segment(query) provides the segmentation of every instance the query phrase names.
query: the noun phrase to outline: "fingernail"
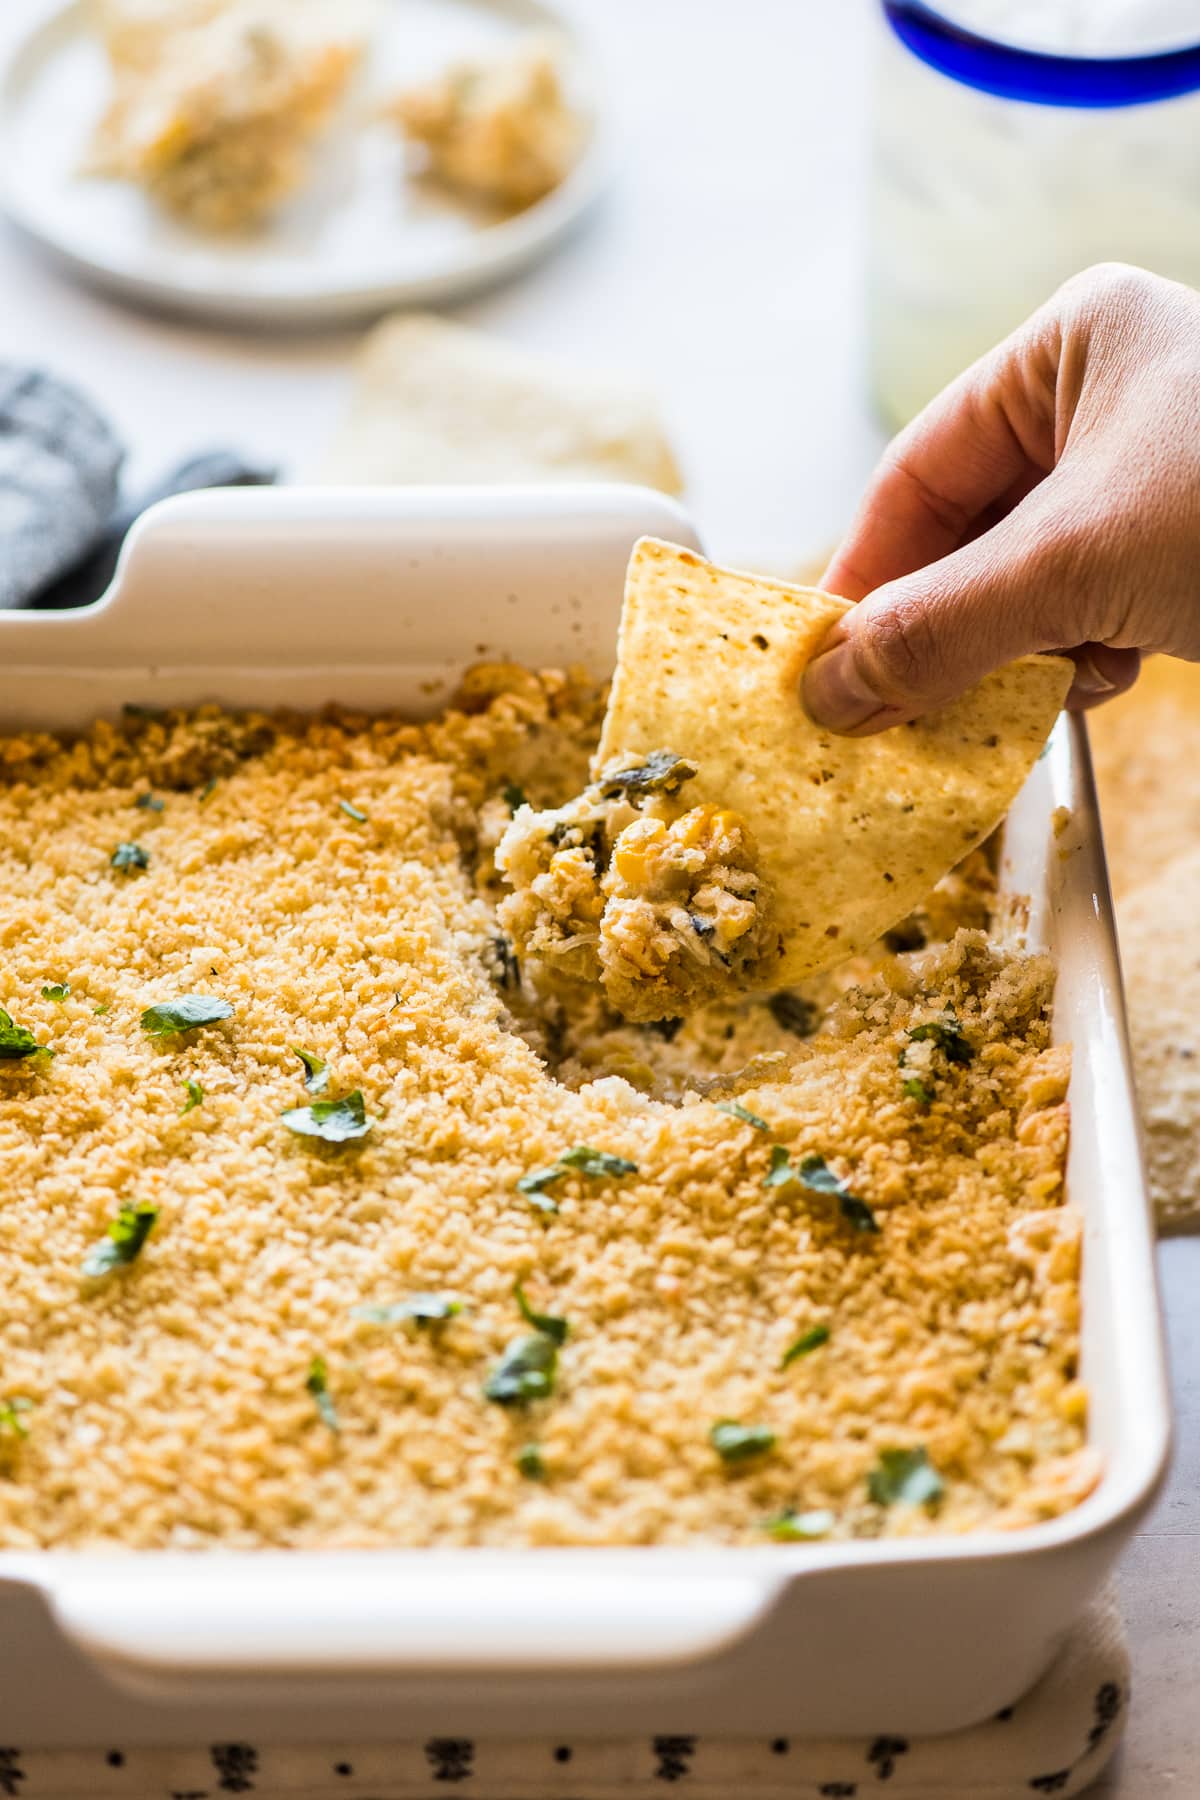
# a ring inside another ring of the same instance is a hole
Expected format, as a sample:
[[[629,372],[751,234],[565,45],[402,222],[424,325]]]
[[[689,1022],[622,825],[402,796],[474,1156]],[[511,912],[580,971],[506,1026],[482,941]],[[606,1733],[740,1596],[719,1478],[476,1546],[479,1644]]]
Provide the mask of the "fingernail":
[[[1117,684],[1104,675],[1090,654],[1085,652],[1077,656],[1074,685],[1078,691],[1090,696],[1099,696],[1114,692]]]
[[[806,669],[802,682],[802,696],[805,707],[815,722],[835,731],[846,732],[856,729],[884,709],[884,704],[860,676],[849,644],[841,644],[819,656]]]

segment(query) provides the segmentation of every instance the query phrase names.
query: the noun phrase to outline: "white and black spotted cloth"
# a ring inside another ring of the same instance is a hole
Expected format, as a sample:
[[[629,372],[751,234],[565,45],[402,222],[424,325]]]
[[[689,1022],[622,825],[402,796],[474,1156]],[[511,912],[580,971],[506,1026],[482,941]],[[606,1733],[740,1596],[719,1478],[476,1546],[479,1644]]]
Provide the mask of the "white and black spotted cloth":
[[[85,1752],[0,1747],[0,1795],[37,1800],[220,1800],[237,1795],[252,1800],[469,1800],[631,1800],[675,1793],[679,1800],[1035,1800],[1036,1795],[1081,1795],[1101,1773],[1121,1735],[1129,1698],[1129,1658],[1121,1622],[1112,1601],[1105,1598],[1079,1623],[1050,1672],[1026,1698],[983,1725],[946,1737],[921,1739],[882,1734],[868,1740],[726,1739],[672,1735],[632,1739],[543,1738],[514,1742],[447,1736],[393,1743],[288,1747],[237,1740],[169,1750],[107,1744]]]

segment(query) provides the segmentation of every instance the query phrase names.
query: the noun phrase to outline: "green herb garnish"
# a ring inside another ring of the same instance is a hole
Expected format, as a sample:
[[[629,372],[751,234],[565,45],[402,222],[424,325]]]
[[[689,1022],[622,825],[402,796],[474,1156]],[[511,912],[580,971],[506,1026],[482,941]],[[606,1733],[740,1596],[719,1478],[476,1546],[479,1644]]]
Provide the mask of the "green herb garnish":
[[[509,1344],[485,1381],[483,1392],[488,1400],[501,1405],[523,1405],[549,1396],[553,1391],[557,1365],[558,1346],[555,1340],[544,1332],[539,1331],[519,1338]]]
[[[560,1163],[556,1163],[539,1170],[533,1171],[519,1179],[516,1185],[519,1191],[530,1196],[542,1196],[544,1187],[566,1175],[566,1168]],[[558,1210],[556,1205],[552,1202],[554,1212]]]
[[[526,1190],[530,1206],[535,1210],[547,1216],[557,1216],[560,1210],[558,1204],[551,1196],[536,1189]]]
[[[317,1101],[308,1106],[286,1110],[281,1116],[285,1125],[296,1134],[320,1138],[328,1142],[340,1143],[365,1137],[372,1128],[373,1121],[367,1119],[362,1091],[356,1090],[344,1097]]]
[[[934,1094],[931,1088],[920,1077],[907,1077],[902,1084],[902,1092],[905,1097],[914,1101],[923,1107],[928,1108],[933,1102]]]
[[[516,1466],[521,1475],[530,1480],[541,1481],[546,1480],[547,1472],[542,1451],[539,1445],[531,1442],[522,1446],[515,1457]]]
[[[70,991],[69,983],[55,983],[44,985],[41,991],[43,999],[61,1004],[69,997]]]
[[[367,822],[368,815],[352,803],[344,799],[339,799],[339,807],[350,819],[357,823],[363,823]]]
[[[322,1355],[312,1357],[305,1383],[308,1393],[312,1396],[321,1419],[333,1433],[340,1433],[340,1423],[335,1405],[329,1392],[327,1362]]]
[[[32,1410],[35,1403],[26,1396],[16,1395],[0,1401],[0,1440],[23,1440],[29,1436],[29,1428],[22,1415]]]
[[[443,1323],[465,1312],[464,1303],[455,1297],[429,1292],[418,1292],[401,1301],[385,1304],[365,1305],[353,1309],[352,1317],[378,1325],[411,1322],[419,1327]]]
[[[931,1505],[942,1499],[946,1486],[921,1445],[910,1449],[886,1449],[880,1452],[877,1467],[868,1474],[867,1483],[869,1498],[878,1505],[887,1506],[898,1503],[914,1505]]]
[[[956,1019],[949,1016],[942,1020],[929,1021],[908,1030],[907,1035],[913,1042],[930,1041],[943,1051],[949,1063],[964,1065],[970,1063],[974,1054],[973,1048],[964,1035]]]
[[[623,1157],[594,1149],[588,1146],[577,1146],[563,1153],[555,1163],[520,1178],[517,1183],[518,1190],[528,1195],[541,1195],[545,1186],[562,1178],[570,1172],[577,1171],[592,1179],[618,1178],[637,1172],[637,1164]]]
[[[136,870],[145,870],[149,864],[149,853],[137,843],[121,841],[111,855],[110,862],[113,869],[126,873]]]
[[[198,795],[198,801],[201,805],[210,797],[215,790],[218,784],[218,778],[214,777],[209,779],[200,791]]]
[[[82,1265],[82,1274],[89,1279],[98,1279],[133,1263],[138,1257],[159,1216],[158,1206],[143,1202],[137,1206],[122,1205],[116,1218],[109,1223],[106,1236],[85,1255]]]
[[[826,1324],[818,1323],[810,1328],[794,1341],[784,1354],[780,1366],[784,1370],[795,1361],[827,1343],[831,1337],[830,1329]]]
[[[770,1128],[767,1122],[735,1101],[717,1103],[716,1110],[726,1113],[743,1123],[757,1130],[768,1131]]]
[[[186,1096],[185,1102],[180,1109],[181,1116],[202,1104],[205,1094],[201,1085],[193,1079],[186,1079],[183,1084]]]
[[[775,1447],[776,1435],[768,1426],[744,1425],[732,1420],[720,1420],[711,1427],[708,1440],[725,1463],[738,1463],[765,1454]]]
[[[328,1066],[325,1060],[313,1053],[296,1046],[291,1046],[292,1052],[302,1063],[305,1069],[304,1086],[310,1093],[318,1094],[324,1091],[328,1084]]]
[[[533,1329],[551,1338],[560,1347],[565,1341],[569,1332],[569,1323],[565,1318],[553,1315],[538,1313],[531,1307],[523,1290],[521,1283],[517,1281],[513,1291],[522,1317]]]
[[[781,1542],[804,1542],[818,1540],[830,1534],[836,1522],[835,1514],[831,1510],[821,1509],[801,1512],[788,1508],[764,1521],[763,1528],[774,1540]]]
[[[849,1190],[846,1186],[829,1168],[823,1157],[815,1153],[806,1154],[798,1165],[792,1164],[784,1146],[776,1145],[771,1149],[770,1166],[763,1184],[769,1187],[784,1187],[795,1183],[814,1193],[837,1196],[842,1218],[856,1230],[866,1233],[876,1233],[880,1229],[874,1213],[868,1204]]]
[[[596,1150],[587,1146],[579,1146],[566,1151],[559,1160],[561,1165],[570,1170],[577,1170],[592,1179],[618,1178],[637,1173],[637,1164],[619,1155]]]
[[[52,1056],[56,1053],[49,1046],[39,1044],[33,1034],[28,1028],[16,1025],[9,1013],[0,1006],[0,1060],[16,1060],[39,1056]]]
[[[600,784],[601,797],[611,799],[626,795],[674,794],[699,772],[696,764],[669,751],[655,751],[648,756],[643,763],[602,777]]]
[[[150,1006],[141,1015],[140,1021],[144,1030],[154,1038],[187,1032],[220,1022],[233,1016],[233,1006],[225,1000],[205,995],[192,995]]]
[[[164,801],[151,792],[145,792],[138,795],[134,801],[134,806],[140,809],[160,813],[164,810]]]
[[[93,1008],[95,1016],[102,1016],[110,1010],[110,1004],[107,1002],[100,1002]]]
[[[527,803],[527,798],[523,789],[515,783],[508,783],[501,789],[501,796],[511,812],[515,814],[519,807]]]
[[[776,1022],[780,1027],[801,1038],[808,1038],[816,1032],[821,1014],[818,1007],[803,997],[788,991],[773,994],[768,1001],[768,1008]]]

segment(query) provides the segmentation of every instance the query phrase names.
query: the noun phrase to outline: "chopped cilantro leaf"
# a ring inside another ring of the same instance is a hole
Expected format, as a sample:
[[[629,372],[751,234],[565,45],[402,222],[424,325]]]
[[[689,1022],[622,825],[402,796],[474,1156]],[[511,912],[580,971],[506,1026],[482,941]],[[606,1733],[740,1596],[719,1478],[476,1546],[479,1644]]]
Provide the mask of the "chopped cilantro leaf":
[[[560,1347],[565,1341],[569,1332],[569,1323],[565,1318],[553,1315],[538,1313],[531,1307],[520,1282],[516,1282],[513,1292],[522,1316],[528,1325],[549,1337]]]
[[[764,1179],[763,1185],[770,1187],[781,1187],[790,1185],[799,1179],[797,1172],[791,1163],[788,1151],[784,1145],[775,1144],[771,1147],[768,1172]]]
[[[553,1391],[556,1372],[558,1347],[554,1339],[539,1330],[531,1335],[518,1338],[509,1344],[485,1381],[483,1392],[488,1400],[501,1405],[522,1405],[549,1396]]]
[[[818,1323],[810,1328],[794,1341],[784,1354],[780,1365],[784,1370],[795,1361],[827,1343],[831,1335],[829,1325]]]
[[[122,1205],[116,1218],[108,1224],[106,1236],[85,1255],[81,1272],[89,1279],[98,1279],[133,1263],[138,1257],[159,1216],[158,1206],[143,1202],[137,1206]]]
[[[730,1464],[737,1463],[765,1454],[774,1448],[777,1436],[768,1426],[744,1425],[732,1420],[720,1420],[712,1426],[709,1433],[709,1441],[723,1461]]]
[[[111,866],[115,870],[128,873],[134,870],[145,870],[149,864],[149,853],[136,842],[121,841],[113,852],[110,859]]]
[[[557,1203],[551,1196],[536,1189],[526,1190],[530,1206],[535,1210],[547,1216],[557,1216],[560,1210]]]
[[[660,750],[650,754],[642,764],[615,772],[601,779],[600,786],[601,796],[606,799],[636,795],[647,795],[659,793],[674,794],[699,772],[696,764],[671,752]]]
[[[798,1177],[802,1184],[811,1191],[841,1195],[844,1191],[843,1184],[828,1167],[823,1157],[815,1153],[809,1153],[802,1159],[797,1171]]]
[[[22,1416],[33,1409],[35,1403],[28,1397],[21,1395],[15,1395],[0,1401],[0,1440],[23,1440],[29,1436],[29,1428]]]
[[[930,1021],[909,1029],[907,1035],[913,1042],[930,1041],[943,1051],[948,1063],[964,1065],[969,1063],[975,1054],[973,1048],[963,1033],[956,1019],[949,1016],[942,1020]]]
[[[156,1004],[143,1011],[140,1021],[144,1030],[153,1037],[161,1037],[190,1031],[222,1021],[233,1016],[233,1006],[225,1000],[205,995],[188,995],[175,1000]]]
[[[539,1445],[531,1442],[523,1445],[517,1453],[515,1460],[516,1466],[521,1475],[530,1480],[542,1481],[546,1479],[547,1472],[542,1451]]]
[[[312,1357],[305,1383],[306,1389],[313,1398],[322,1421],[335,1434],[340,1432],[340,1423],[336,1409],[328,1388],[328,1373],[326,1359],[320,1355]]]
[[[837,1196],[842,1218],[857,1230],[863,1232],[878,1232],[879,1227],[873,1211],[867,1203],[851,1192],[829,1168],[823,1157],[815,1153],[806,1154],[798,1165],[792,1164],[784,1147],[776,1144],[771,1151],[769,1171],[764,1178],[764,1185],[770,1187],[785,1187],[794,1183],[814,1193]]]
[[[16,1024],[9,1013],[0,1006],[0,1060],[17,1060],[41,1055],[52,1056],[56,1053],[48,1046],[38,1044],[32,1032],[27,1028]]]
[[[452,1296],[429,1292],[418,1292],[399,1302],[359,1306],[353,1309],[352,1317],[371,1323],[384,1325],[411,1321],[419,1327],[443,1323],[463,1313],[465,1309],[463,1302]]]
[[[110,1011],[110,1004],[107,1002],[100,1002],[93,1008],[95,1016],[102,1016]]]
[[[296,1134],[320,1138],[328,1142],[337,1143],[363,1138],[372,1128],[373,1121],[367,1119],[363,1097],[359,1089],[341,1098],[316,1101],[308,1106],[286,1110],[281,1116],[285,1125]]]
[[[183,1084],[186,1096],[185,1102],[180,1110],[181,1115],[185,1114],[202,1104],[205,1097],[204,1091],[201,1085],[193,1079],[186,1079]]]
[[[44,999],[61,1004],[69,997],[70,991],[69,983],[55,983],[42,986],[41,994]]]
[[[902,1084],[902,1092],[905,1097],[914,1101],[923,1107],[927,1108],[933,1103],[934,1093],[925,1081],[918,1077],[907,1077]]]
[[[842,1192],[839,1201],[840,1212],[843,1218],[854,1230],[866,1234],[879,1234],[880,1228],[875,1213],[869,1205],[859,1197],[849,1192]]]
[[[767,1122],[735,1101],[717,1103],[717,1110],[728,1114],[741,1122],[758,1130],[766,1131],[770,1129]]]
[[[836,1522],[834,1513],[830,1510],[820,1509],[803,1512],[788,1508],[764,1521],[763,1529],[775,1540],[781,1542],[801,1542],[818,1540],[830,1534]]]
[[[801,1038],[811,1037],[816,1031],[820,1020],[820,1009],[807,999],[788,991],[773,994],[768,1001],[768,1007],[777,1024],[782,1028]]]
[[[910,1449],[885,1449],[880,1452],[877,1467],[869,1473],[867,1483],[869,1497],[876,1505],[887,1506],[897,1503],[915,1505],[932,1505],[942,1498],[946,1486],[921,1445]]]
[[[310,1093],[318,1094],[324,1091],[328,1084],[328,1067],[326,1061],[315,1054],[297,1046],[291,1046],[292,1052],[302,1063],[305,1069],[304,1086]]]
[[[519,807],[527,803],[527,798],[523,789],[515,783],[508,783],[501,789],[501,796],[511,812],[515,814]]]
[[[565,1167],[559,1162],[539,1170],[533,1171],[519,1179],[516,1185],[519,1191],[527,1195],[534,1196],[541,1195],[545,1186],[563,1177],[566,1173]]]
[[[518,1190],[527,1195],[542,1195],[545,1187],[576,1170],[592,1179],[617,1178],[637,1172],[637,1165],[626,1158],[586,1146],[577,1146],[563,1153],[555,1163],[520,1178],[517,1183]]]
[[[201,805],[210,797],[215,790],[218,784],[218,778],[214,777],[209,779],[200,791],[198,795],[198,801]]]
[[[579,1146],[566,1151],[558,1161],[567,1169],[578,1170],[590,1178],[599,1179],[606,1177],[617,1178],[637,1173],[637,1165],[624,1157],[585,1146]]]
[[[344,799],[340,799],[338,803],[341,810],[353,821],[357,823],[363,823],[367,822],[368,815],[352,803]]]
[[[138,809],[161,813],[164,809],[164,801],[151,792],[143,792],[136,796],[134,804]]]

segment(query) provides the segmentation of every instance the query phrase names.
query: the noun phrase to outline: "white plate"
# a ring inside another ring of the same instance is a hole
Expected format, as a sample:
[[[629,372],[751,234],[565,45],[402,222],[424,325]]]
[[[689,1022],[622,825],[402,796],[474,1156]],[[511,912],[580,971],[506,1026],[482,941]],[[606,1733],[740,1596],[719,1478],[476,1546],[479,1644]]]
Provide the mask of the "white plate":
[[[104,51],[88,29],[81,0],[69,0],[18,42],[0,76],[0,203],[17,225],[76,273],[130,298],[202,316],[264,323],[328,321],[366,316],[396,305],[447,300],[496,281],[546,253],[589,205],[602,183],[605,159],[583,47],[560,16],[540,0],[386,0],[364,81],[348,102],[347,118],[319,151],[312,181],[257,234],[222,239],[195,231],[165,215],[132,183],[93,178],[79,173],[92,130],[106,102],[110,80]],[[503,219],[469,207],[405,175],[405,150],[398,132],[369,118],[372,96],[435,72],[457,58],[502,47],[530,29],[551,31],[563,45],[572,99],[588,126],[587,144],[579,162],[562,186],[522,213]]]

